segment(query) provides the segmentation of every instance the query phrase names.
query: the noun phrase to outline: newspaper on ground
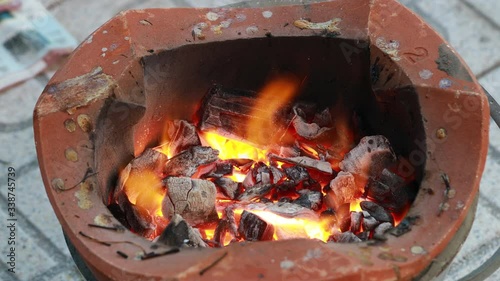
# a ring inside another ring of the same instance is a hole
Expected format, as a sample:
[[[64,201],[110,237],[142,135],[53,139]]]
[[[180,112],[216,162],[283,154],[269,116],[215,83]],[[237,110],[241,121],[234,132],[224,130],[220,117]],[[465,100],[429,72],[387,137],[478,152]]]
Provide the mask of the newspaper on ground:
[[[0,90],[1,90],[30,78],[36,75],[45,69],[52,63],[58,61],[61,57],[69,54],[77,45],[75,38],[65,30],[63,26],[45,9],[41,3],[36,0],[23,0],[21,6],[15,10],[0,12]]]

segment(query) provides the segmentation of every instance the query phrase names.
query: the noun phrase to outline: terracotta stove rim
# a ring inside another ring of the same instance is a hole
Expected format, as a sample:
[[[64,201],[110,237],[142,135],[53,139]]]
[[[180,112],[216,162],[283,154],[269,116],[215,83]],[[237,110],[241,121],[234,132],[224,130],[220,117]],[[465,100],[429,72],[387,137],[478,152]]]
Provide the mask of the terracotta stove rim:
[[[49,115],[45,116],[38,115],[35,109],[34,120],[34,128],[37,141],[37,152],[45,186],[51,203],[55,210],[58,209],[56,213],[63,226],[66,225],[65,230],[71,230],[67,233],[71,241],[75,244],[80,244],[85,247],[91,242],[85,240],[79,236],[77,229],[68,222],[68,215],[61,211],[67,207],[61,206],[60,200],[55,199],[60,195],[51,187],[52,184],[47,174],[47,165],[51,164],[41,156],[45,153],[41,139],[41,135],[40,131],[43,127],[44,121]],[[480,175],[474,179],[470,184],[470,189],[471,193],[467,200],[472,201],[477,191],[479,184],[480,176],[484,168],[485,154],[488,140],[487,136],[488,110],[488,105],[486,97],[480,88],[475,87],[468,91],[462,90],[459,94],[470,94],[481,100],[481,105],[482,117],[477,119],[481,121],[481,130],[484,132],[481,137],[480,156],[477,160],[475,175]],[[124,91],[125,89],[119,86],[124,85],[123,81],[128,72],[136,66],[142,58],[149,54],[143,50],[139,51],[136,49],[130,52],[134,54],[127,59],[127,66],[123,71],[103,70],[103,72],[113,78],[117,86],[117,91]],[[63,70],[57,73],[44,91],[44,93],[37,104],[38,109],[43,98],[48,98],[51,84],[58,84],[53,81],[64,81],[71,77],[78,77],[75,72],[67,71]],[[402,268],[406,268],[414,266],[419,267],[423,269],[432,259],[435,253],[430,255],[410,257]],[[391,237],[388,240],[387,245],[391,245],[396,241],[407,240],[410,242],[415,237],[419,235],[426,235],[421,225],[412,230],[410,236],[404,236],[399,238]],[[97,35],[104,30],[110,28],[120,16],[130,16],[142,14],[141,10],[121,13],[93,33],[93,35]],[[438,175],[431,175],[430,177],[423,180],[422,184],[417,200],[421,197],[428,197],[424,193],[422,187],[432,187],[438,180]],[[115,266],[91,251],[82,253],[89,258],[97,258],[98,262],[95,268],[102,268],[102,264],[106,264],[109,266]],[[443,90],[432,86],[416,84],[416,87],[424,88],[450,94],[455,94],[456,90],[453,89]],[[464,211],[460,212],[458,218],[455,217],[456,224],[460,225],[467,213],[468,204],[466,204]],[[71,64],[71,61],[77,57],[79,52],[83,52],[88,47],[83,43],[71,57],[67,65]],[[181,8],[193,15],[206,12],[210,9],[197,9]],[[356,248],[360,245],[364,245],[364,243],[356,246],[348,245],[328,245],[324,247],[341,248]],[[409,214],[418,213],[424,207],[422,203],[416,209],[413,204]],[[440,240],[435,242],[443,247],[451,239],[450,235],[444,235],[449,239]],[[163,9],[147,9],[143,13],[164,13]],[[107,212],[107,209],[104,205],[98,204],[99,211]],[[130,44],[130,49],[139,47],[138,43]],[[372,1],[369,6],[373,7],[377,3],[382,1]],[[212,41],[208,40],[201,43],[217,42],[217,38]],[[368,39],[371,43],[373,38],[369,35]],[[244,8],[249,11],[256,9],[254,8]],[[428,164],[426,162],[426,168],[432,168]],[[259,34],[253,38],[261,38]],[[166,48],[161,51],[173,50]],[[447,233],[454,232],[451,228]],[[438,106],[427,103],[428,106]],[[70,199],[74,196],[67,196],[65,197]],[[332,4],[320,3],[327,6]],[[473,82],[477,82],[473,75]],[[76,73],[81,75],[86,72],[80,74],[78,70]],[[113,66],[105,66],[109,69]],[[313,34],[307,36],[318,36]],[[133,239],[136,240],[145,239],[141,237],[140,239]],[[297,5],[293,7],[299,9]],[[421,96],[420,100],[425,100]],[[462,63],[463,65],[463,60],[459,58]],[[395,1],[386,1],[390,3]],[[314,6],[319,4],[310,4]],[[181,44],[176,47],[182,47]],[[446,218],[453,219],[450,216]],[[470,70],[467,69],[470,75]],[[101,200],[95,201],[100,202]]]

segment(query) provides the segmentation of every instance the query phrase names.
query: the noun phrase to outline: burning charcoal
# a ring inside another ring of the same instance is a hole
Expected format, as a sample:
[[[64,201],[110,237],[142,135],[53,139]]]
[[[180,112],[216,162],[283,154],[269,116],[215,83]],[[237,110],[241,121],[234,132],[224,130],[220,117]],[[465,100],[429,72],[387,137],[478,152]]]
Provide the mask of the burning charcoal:
[[[342,205],[336,210],[337,224],[339,229],[343,232],[348,231],[350,227],[351,223],[350,216],[350,205],[351,204],[347,203]]]
[[[196,146],[200,146],[201,144],[198,134],[194,125],[183,120],[175,120],[169,126],[167,132],[169,139],[168,150],[172,155],[176,155],[185,150],[191,147]]]
[[[203,178],[220,178],[227,175],[231,175],[233,172],[233,166],[231,163],[227,162],[217,162],[215,165],[215,169],[214,169],[207,174],[203,175]]]
[[[273,186],[272,184],[265,184],[259,183],[246,189],[238,198],[239,201],[249,201],[256,198],[264,196],[270,192]]]
[[[354,176],[350,173],[341,171],[330,183],[327,193],[325,198],[327,206],[334,209],[343,204],[349,203],[360,197],[362,194],[362,190],[355,184],[355,180]]]
[[[218,178],[214,180],[215,185],[221,189],[224,195],[225,195],[230,199],[234,199],[241,193],[240,184],[228,178],[222,177],[223,178]]]
[[[330,229],[334,227],[337,222],[337,220],[335,212],[331,209],[327,209],[320,214],[320,218],[322,222],[327,222],[327,228]]]
[[[118,203],[125,215],[125,219],[127,223],[134,232],[142,236],[147,237],[153,237],[155,227],[153,223],[152,219],[148,211],[140,206],[131,204],[125,194],[121,193]]]
[[[221,219],[218,224],[214,232],[213,240],[220,246],[223,246],[224,244],[225,239],[226,235],[229,230],[229,224],[228,220],[224,219]]]
[[[379,179],[378,180],[370,179],[366,188],[367,194],[370,198],[374,199],[378,204],[385,208],[398,212],[402,211],[409,203],[409,195],[405,187],[405,183],[404,179],[397,175],[391,172],[387,169],[384,169]]]
[[[263,241],[272,240],[274,232],[274,227],[266,222],[256,215],[252,213],[247,211],[243,211],[240,222],[238,230],[239,234],[247,241]]]
[[[239,238],[239,234],[237,228],[236,220],[234,210],[235,206],[234,205],[230,205],[232,206],[229,206],[224,209],[223,216],[227,221],[228,223],[228,227],[229,231],[233,237],[234,238]]]
[[[383,136],[378,135],[374,136],[369,136],[362,138],[359,144],[349,152],[345,156],[340,164],[340,168],[357,176],[366,181],[370,177],[378,177],[384,168],[388,167],[395,162],[396,158],[388,140]]]
[[[340,243],[354,243],[363,241],[359,238],[353,233],[349,231],[341,233],[335,233],[332,235],[335,242]]]
[[[374,235],[382,236],[387,232],[393,228],[393,226],[392,224],[388,222],[384,222],[377,226],[374,231]]]
[[[350,220],[351,219],[350,231],[354,233],[358,233],[360,231],[362,220],[363,215],[362,212],[351,212]]]
[[[169,223],[157,241],[158,243],[173,247],[180,247],[184,245],[195,247],[206,247],[208,246],[203,240],[200,233],[197,229],[193,229],[180,215],[176,214],[171,218]]]
[[[284,174],[279,168],[272,166],[270,166],[270,169],[272,177],[272,183],[275,184],[276,184],[281,181],[282,178],[283,180]]]
[[[218,220],[218,216],[215,209],[216,195],[217,191],[215,185],[211,182],[207,180],[193,179],[185,177],[170,177],[165,179],[164,183],[167,190],[167,194],[164,198],[162,204],[162,211],[165,218],[169,219],[176,214],[180,215],[191,225],[197,225],[203,223],[209,223]]]
[[[284,158],[295,157],[300,156],[300,151],[297,147],[293,146],[282,146],[281,148],[280,146],[279,156]]]
[[[301,195],[298,199],[294,200],[293,203],[297,204],[310,209],[317,211],[321,208],[322,202],[322,196],[321,192],[308,190],[309,189],[304,189],[297,192]]]
[[[242,185],[246,188],[250,188],[256,185],[256,182],[252,172],[248,172],[250,173],[247,173],[242,183]]]
[[[300,166],[293,166],[284,169],[285,173],[289,179],[297,183],[298,183],[309,178],[309,174],[305,168]]]
[[[333,172],[330,163],[323,161],[318,160],[307,157],[303,157],[303,156],[300,157],[284,158],[273,154],[269,154],[268,157],[273,161],[280,161],[286,163],[291,164],[318,171],[324,173],[328,174],[332,174]]]
[[[252,171],[254,175],[255,181],[257,183],[266,184],[270,184],[271,182],[271,172],[268,166],[261,162],[260,161]]]
[[[380,224],[380,222],[370,215],[368,212],[364,211],[363,212],[363,221],[362,219],[363,229],[366,231],[370,231]]]
[[[284,197],[279,198],[278,202],[281,203],[290,203],[294,201],[292,198],[284,196]]]
[[[204,165],[209,164],[217,160],[219,152],[209,147],[196,146],[188,149],[170,159],[164,166],[164,174],[168,176],[184,176],[189,177],[195,174],[200,166]]]
[[[248,172],[255,162],[254,160],[248,159],[228,159],[230,160],[225,160],[229,163],[240,170],[240,172],[244,174]]]
[[[392,225],[394,222],[394,220],[392,216],[389,212],[379,205],[373,202],[369,201],[362,201],[360,204],[362,210],[367,212],[378,221],[381,222],[390,222]]]
[[[298,109],[294,107],[294,112],[295,116],[292,120],[292,125],[294,128],[296,133],[301,137],[308,140],[313,140],[318,138],[331,129],[327,127],[321,127],[315,123],[310,123],[306,122],[305,118],[300,114]]]
[[[369,231],[365,231],[358,233],[356,236],[362,240],[363,241],[365,241],[369,239],[370,233]]]
[[[307,219],[313,221],[318,221],[319,217],[317,213],[310,209],[301,206],[296,204],[284,202],[285,203],[281,203],[252,203],[244,206],[248,210],[265,211],[270,212],[283,217],[290,218],[298,218]]]
[[[257,92],[235,89],[231,89],[216,85],[210,89],[203,99],[202,104],[198,112],[200,121],[198,125],[201,131],[214,131],[221,135],[233,138],[239,140],[243,139],[247,141],[258,142],[254,144],[266,146],[281,135],[285,128],[285,123],[281,121],[284,117],[284,112],[289,111],[286,106],[277,113],[273,107],[266,108],[264,107],[258,108],[258,112],[252,109],[257,105]],[[251,132],[256,135],[248,136],[248,125],[255,121],[261,123],[263,116],[272,116],[271,120],[267,120],[272,124],[279,129],[270,131],[270,128],[263,128],[261,132]],[[272,103],[276,100],[269,100]]]

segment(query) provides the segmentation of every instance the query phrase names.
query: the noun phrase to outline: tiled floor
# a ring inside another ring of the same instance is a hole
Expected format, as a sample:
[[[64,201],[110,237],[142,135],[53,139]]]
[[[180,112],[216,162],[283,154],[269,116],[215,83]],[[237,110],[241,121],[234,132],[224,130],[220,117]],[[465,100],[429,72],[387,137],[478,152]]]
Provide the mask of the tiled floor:
[[[0,171],[6,171],[7,167],[12,166],[18,171],[17,194],[19,226],[17,236],[21,246],[18,252],[18,261],[17,274],[11,275],[6,272],[5,258],[6,244],[1,244],[0,280],[83,280],[75,266],[65,245],[60,226],[47,199],[38,169],[31,125],[31,115],[35,102],[49,78],[48,74],[42,74],[16,87],[0,93]],[[467,62],[482,83],[496,99],[500,101],[500,12],[500,0],[400,0],[406,5],[424,18],[440,32],[458,51]],[[451,265],[445,280],[457,280],[475,268],[491,256],[500,246],[500,197],[498,197],[500,177],[500,130],[492,124],[491,128],[490,145],[486,168],[481,185],[481,193],[477,215],[471,232],[460,252]],[[120,10],[133,8],[202,5],[207,2],[213,5],[224,5],[236,2],[231,0],[205,1],[189,0],[175,0],[169,1],[153,0],[143,1],[139,4],[133,0],[116,1],[104,0],[41,0],[44,4],[67,28],[80,42],[95,29]],[[6,193],[4,189],[0,193],[0,205],[7,206]],[[5,221],[6,215],[5,208],[0,209],[0,220]],[[500,280],[499,270],[487,280]],[[0,172],[0,183],[5,183],[6,172]],[[275,2],[300,2],[299,0],[277,1]]]

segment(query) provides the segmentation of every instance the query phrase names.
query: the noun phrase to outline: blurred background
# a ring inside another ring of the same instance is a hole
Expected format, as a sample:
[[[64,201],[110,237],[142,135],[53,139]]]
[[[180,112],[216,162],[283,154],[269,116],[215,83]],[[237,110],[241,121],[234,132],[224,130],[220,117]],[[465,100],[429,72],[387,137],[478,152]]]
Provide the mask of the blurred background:
[[[7,269],[7,240],[4,228],[0,232],[0,261],[0,280],[83,280],[69,253],[58,222],[47,198],[38,167],[33,137],[32,122],[32,111],[41,92],[66,55],[97,28],[121,10],[157,7],[214,7],[234,4],[241,1],[223,0],[212,1],[204,0],[146,0],[142,1],[126,0],[119,1],[103,0],[0,0],[0,184],[2,188],[0,194],[0,206],[7,206],[7,167],[13,167],[17,170],[16,185],[16,199],[18,223],[17,236],[18,241],[16,274],[8,274]],[[406,6],[422,17],[440,33],[461,55],[475,74],[480,83],[500,102],[500,0],[399,0]],[[460,279],[486,261],[500,246],[500,172],[500,131],[492,121],[490,129],[490,145],[486,167],[482,180],[477,214],[471,231],[464,245],[449,267],[444,279],[448,281]],[[269,0],[265,1],[250,1],[238,4],[246,6],[317,2],[304,0]],[[1,207],[0,212],[0,221],[5,222],[7,218],[7,207]],[[500,280],[500,271],[498,270],[486,280]]]

